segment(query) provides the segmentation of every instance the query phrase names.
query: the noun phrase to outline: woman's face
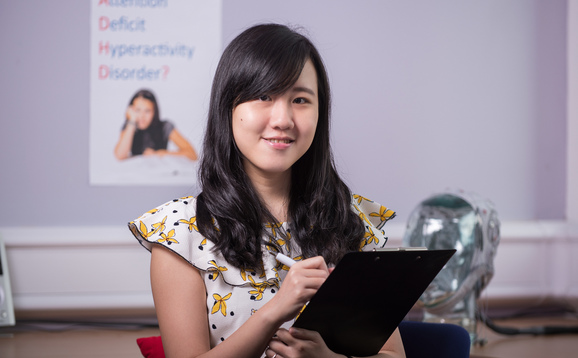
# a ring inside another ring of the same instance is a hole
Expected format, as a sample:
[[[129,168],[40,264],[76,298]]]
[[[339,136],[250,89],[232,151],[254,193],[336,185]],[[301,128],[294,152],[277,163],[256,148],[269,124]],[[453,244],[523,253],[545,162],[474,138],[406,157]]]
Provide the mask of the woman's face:
[[[136,125],[138,129],[143,130],[147,129],[150,125],[153,119],[154,113],[154,107],[153,102],[149,100],[142,97],[137,97],[133,102],[131,107],[132,115],[134,115],[134,120],[136,120]]]
[[[244,168],[251,179],[256,175],[266,176],[273,174],[288,172],[292,166],[310,147],[314,137],[318,120],[318,98],[317,75],[311,60],[308,60],[295,84],[284,93],[278,95],[266,96],[237,105],[234,109],[232,115],[232,126],[234,139],[243,156]]]

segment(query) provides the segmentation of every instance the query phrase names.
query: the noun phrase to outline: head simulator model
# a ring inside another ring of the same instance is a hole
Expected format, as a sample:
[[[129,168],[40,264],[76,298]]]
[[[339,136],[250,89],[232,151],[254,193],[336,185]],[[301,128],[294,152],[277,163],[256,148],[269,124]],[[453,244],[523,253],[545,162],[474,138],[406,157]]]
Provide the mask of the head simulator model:
[[[419,300],[425,306],[424,321],[435,322],[446,322],[460,325],[467,329],[474,343],[476,339],[476,300],[492,278],[494,271],[493,261],[500,238],[500,222],[491,202],[463,192],[447,192],[435,195],[421,202],[410,215],[403,241],[403,246],[422,246],[431,249],[457,249],[456,253],[429,286]]]

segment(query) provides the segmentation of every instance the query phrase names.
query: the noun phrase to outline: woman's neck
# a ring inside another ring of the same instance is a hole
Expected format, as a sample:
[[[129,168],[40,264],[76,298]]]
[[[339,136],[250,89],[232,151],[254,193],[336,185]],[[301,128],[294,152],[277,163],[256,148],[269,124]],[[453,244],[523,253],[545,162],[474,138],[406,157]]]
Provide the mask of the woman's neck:
[[[265,173],[248,173],[250,179],[254,187],[264,204],[272,215],[276,218],[278,222],[283,222],[287,221],[287,215],[291,182],[291,173],[289,169],[288,171],[281,173]]]

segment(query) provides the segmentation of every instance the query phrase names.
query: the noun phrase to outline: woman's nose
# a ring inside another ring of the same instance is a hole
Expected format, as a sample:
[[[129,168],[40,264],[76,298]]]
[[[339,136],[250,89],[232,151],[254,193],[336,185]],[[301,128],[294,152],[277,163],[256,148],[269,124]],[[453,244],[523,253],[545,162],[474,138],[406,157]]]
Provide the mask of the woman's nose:
[[[277,128],[281,130],[285,130],[293,128],[294,124],[293,117],[293,113],[291,105],[282,100],[277,100],[272,109],[271,115],[271,119],[270,119],[272,127]]]

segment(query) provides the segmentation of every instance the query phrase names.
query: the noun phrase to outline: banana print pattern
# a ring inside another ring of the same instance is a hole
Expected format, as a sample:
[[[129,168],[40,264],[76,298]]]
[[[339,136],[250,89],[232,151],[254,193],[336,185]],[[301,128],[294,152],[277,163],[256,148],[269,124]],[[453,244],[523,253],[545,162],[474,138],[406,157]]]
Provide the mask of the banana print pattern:
[[[216,294],[216,293],[212,295],[215,301],[212,308],[211,313],[212,314],[219,312],[225,317],[227,316],[227,306],[225,301],[231,298],[232,294],[232,292],[222,297],[218,294]]]
[[[209,280],[210,279],[214,281],[218,278],[220,273],[228,270],[226,267],[222,266],[218,266],[215,260],[210,260],[208,264],[212,266],[207,269],[208,272],[212,272],[209,276]]]
[[[178,244],[178,242],[175,238],[174,240],[175,230],[173,229],[166,234],[163,232],[160,233],[161,238],[156,240],[158,241],[156,242],[163,243],[167,242],[167,245],[172,245],[170,244],[174,243]]]
[[[379,213],[377,212],[373,212],[369,214],[370,217],[374,217],[379,218],[380,222],[381,223],[377,225],[378,230],[382,228],[384,224],[395,216],[395,212],[394,211],[389,209],[384,206],[380,206]]]
[[[184,219],[181,219],[177,222],[187,224],[188,226],[189,232],[191,232],[194,230],[198,232],[198,229],[196,225],[195,226],[196,218],[197,217],[192,217],[188,220]]]
[[[137,219],[129,223],[129,228],[142,245],[150,251],[154,245],[163,246],[177,254],[200,271],[203,277],[207,294],[206,306],[209,320],[211,343],[212,348],[228,337],[254,313],[272,298],[279,289],[290,268],[276,261],[274,256],[267,253],[269,249],[267,245],[263,244],[262,266],[257,270],[234,267],[227,262],[218,251],[213,250],[214,244],[199,234],[196,219],[196,199],[190,196],[173,200],[147,212]],[[395,217],[395,212],[360,195],[352,195],[352,209],[363,221],[365,228],[365,234],[360,243],[360,250],[369,250],[382,247],[387,243],[387,237],[383,227],[385,223]],[[287,223],[269,223],[264,226],[269,235],[266,240],[277,245],[282,253],[298,261],[303,260],[300,248],[292,240]],[[293,321],[289,321],[282,327],[289,328]],[[213,220],[213,224],[218,231],[218,223]]]
[[[365,247],[365,246],[374,242],[377,244],[379,242],[379,238],[375,235],[371,227],[367,227],[364,237],[361,243],[361,248]]]

